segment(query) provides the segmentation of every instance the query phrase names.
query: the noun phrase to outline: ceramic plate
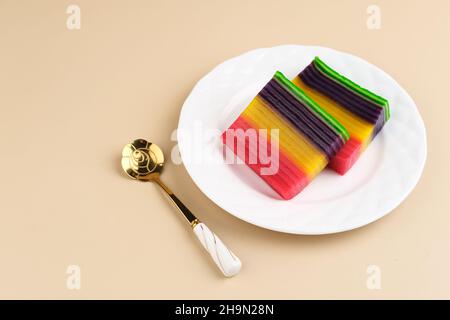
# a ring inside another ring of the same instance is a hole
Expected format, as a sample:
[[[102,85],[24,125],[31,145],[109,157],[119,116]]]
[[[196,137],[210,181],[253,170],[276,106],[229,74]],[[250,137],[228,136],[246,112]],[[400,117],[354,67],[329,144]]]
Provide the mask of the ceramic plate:
[[[409,95],[393,78],[377,67],[358,57],[327,48],[313,46],[286,45],[270,48],[257,49],[223,62],[198,82],[183,105],[180,115],[178,133],[178,145],[183,162],[189,174],[203,193],[219,206],[238,218],[261,227],[282,232],[301,234],[323,234],[347,231],[370,223],[389,213],[403,201],[418,182],[425,163],[427,149],[425,127],[415,104]],[[346,176],[340,176],[327,168],[298,195],[289,201],[283,200],[251,170],[243,164],[225,164],[219,134],[228,127],[278,69],[291,79],[310,63],[315,56],[319,56],[336,70],[361,85],[387,98],[390,102],[391,118]]]

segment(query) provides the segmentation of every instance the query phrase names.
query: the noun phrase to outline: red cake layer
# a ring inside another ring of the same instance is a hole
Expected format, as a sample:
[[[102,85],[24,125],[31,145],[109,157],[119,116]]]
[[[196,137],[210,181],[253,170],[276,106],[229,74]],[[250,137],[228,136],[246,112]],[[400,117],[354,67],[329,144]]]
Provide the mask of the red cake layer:
[[[362,151],[361,149],[362,145],[360,141],[359,141],[354,138],[350,138],[344,145],[334,158],[331,159],[329,166],[331,168],[341,175],[344,175],[353,165],[359,157]]]
[[[290,199],[299,193],[309,182],[307,175],[298,168],[288,157],[285,156],[281,150],[276,150],[279,156],[278,161],[279,163],[277,172],[270,175],[261,174],[261,169],[270,167],[270,164],[266,164],[266,159],[260,159],[260,152],[257,150],[251,150],[249,140],[245,139],[245,135],[233,135],[233,141],[227,141],[226,130],[222,135],[222,139],[225,145],[228,147],[257,174],[271,186],[282,198],[287,200]],[[245,131],[254,127],[240,115],[236,120],[229,128],[234,130],[241,129]],[[271,149],[271,145],[267,138],[257,134],[257,147],[261,143],[266,145],[269,152]],[[238,143],[245,143],[245,152],[244,159],[238,153]],[[250,163],[249,159],[251,154],[255,156],[257,160],[256,163]]]

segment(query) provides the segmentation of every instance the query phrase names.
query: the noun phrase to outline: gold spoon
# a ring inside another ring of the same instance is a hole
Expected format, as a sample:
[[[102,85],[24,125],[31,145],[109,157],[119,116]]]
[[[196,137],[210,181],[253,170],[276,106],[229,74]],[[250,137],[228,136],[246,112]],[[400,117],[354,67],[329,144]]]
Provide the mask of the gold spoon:
[[[186,207],[160,179],[160,174],[162,171],[164,163],[164,156],[162,150],[156,145],[143,139],[138,139],[123,147],[121,164],[123,169],[129,177],[143,181],[152,181],[157,183],[165,192],[169,197],[173,203],[186,219],[203,246],[208,252],[216,264],[225,276],[231,277],[237,274],[241,268],[241,262],[223,243],[219,238]]]

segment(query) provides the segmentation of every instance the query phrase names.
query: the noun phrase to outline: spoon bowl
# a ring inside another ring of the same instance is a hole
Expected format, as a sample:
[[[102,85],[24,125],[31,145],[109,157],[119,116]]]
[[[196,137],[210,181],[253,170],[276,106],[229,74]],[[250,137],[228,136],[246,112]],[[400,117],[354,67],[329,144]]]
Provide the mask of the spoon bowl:
[[[157,179],[162,171],[164,164],[164,156],[162,150],[157,145],[142,139],[135,139],[132,143],[125,145],[122,151],[122,159],[121,161],[122,167],[125,172],[130,178],[145,181]]]

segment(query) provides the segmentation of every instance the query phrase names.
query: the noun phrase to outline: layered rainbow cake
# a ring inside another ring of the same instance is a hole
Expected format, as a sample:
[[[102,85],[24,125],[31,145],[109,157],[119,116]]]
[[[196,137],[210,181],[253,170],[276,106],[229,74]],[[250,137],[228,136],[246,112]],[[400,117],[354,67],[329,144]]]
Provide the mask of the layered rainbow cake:
[[[344,127],[300,89],[290,82],[281,72],[277,72],[232,124],[222,135],[223,142],[240,160],[246,164],[279,194],[284,199],[290,199],[303,190],[318,173],[322,171],[339,152],[349,138],[349,134]]]
[[[341,175],[345,174],[352,166],[371,141],[383,127],[390,116],[389,105],[388,101],[384,98],[358,85],[340,74],[324,63],[320,58],[316,57],[292,82],[325,110],[342,125],[345,127],[350,135],[350,138],[343,147],[331,160],[329,166]]]

